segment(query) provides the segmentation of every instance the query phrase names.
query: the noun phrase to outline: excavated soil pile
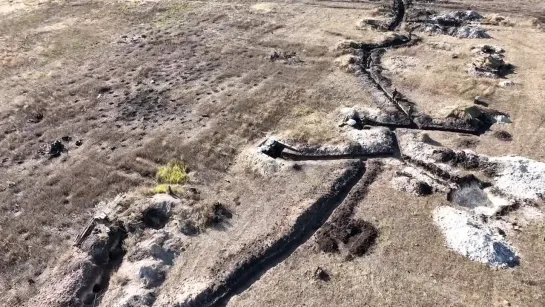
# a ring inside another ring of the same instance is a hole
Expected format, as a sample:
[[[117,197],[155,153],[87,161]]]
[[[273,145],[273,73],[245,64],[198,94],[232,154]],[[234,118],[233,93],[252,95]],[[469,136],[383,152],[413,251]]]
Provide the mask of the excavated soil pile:
[[[505,62],[504,58],[505,49],[496,46],[486,45],[473,46],[471,50],[473,57],[470,68],[470,73],[476,76],[480,77],[497,78],[506,76],[507,74],[512,73],[514,69],[513,65]]]
[[[448,35],[460,38],[471,38],[475,39],[490,38],[487,32],[481,27],[479,22],[485,18],[477,12],[469,10],[470,11],[457,11],[441,14],[431,11],[421,11],[418,13],[413,14],[413,18],[410,19],[409,24],[411,28],[428,34],[439,34]]]

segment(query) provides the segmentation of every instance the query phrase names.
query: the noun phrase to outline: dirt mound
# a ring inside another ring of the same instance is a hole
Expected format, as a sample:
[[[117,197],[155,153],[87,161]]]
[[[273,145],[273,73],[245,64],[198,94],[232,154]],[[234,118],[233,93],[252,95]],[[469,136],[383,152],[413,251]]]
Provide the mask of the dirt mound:
[[[342,246],[347,249],[348,254],[355,256],[362,256],[373,244],[378,234],[376,228],[370,223],[363,220],[346,220],[342,221],[337,221],[337,223],[328,223],[323,227],[317,236],[317,242],[318,246],[321,251],[330,253],[339,252],[341,247]]]
[[[481,28],[478,22],[483,20],[483,16],[478,13],[479,12],[468,10],[470,11],[458,11],[442,14],[437,14],[431,11],[424,11],[419,14],[414,15],[415,17],[410,21],[410,28],[430,34],[439,34],[448,35],[460,38],[470,38],[474,39],[491,38],[483,28]]]
[[[463,106],[457,107],[453,109],[447,114],[446,118],[451,118],[469,121],[474,120],[478,120],[482,126],[491,125],[497,123],[512,123],[508,114],[507,114],[491,108],[488,108],[475,105],[471,105],[469,106]]]
[[[494,131],[492,135],[498,139],[502,141],[503,141],[507,142],[512,141],[512,136],[509,132],[501,130],[497,131]]]
[[[504,58],[505,49],[496,46],[486,45],[480,45],[472,47],[471,52],[474,56],[470,65],[470,73],[476,76],[480,77],[497,78],[506,76],[514,71],[514,65],[505,62]]]
[[[374,243],[378,235],[377,229],[369,222],[359,219],[353,219],[354,209],[358,202],[362,200],[367,193],[368,187],[375,179],[382,169],[382,164],[377,162],[368,163],[365,174],[361,180],[356,185],[344,201],[335,211],[330,218],[316,233],[316,242],[319,250],[329,253],[340,252],[349,257],[364,255],[367,251]]]
[[[405,173],[399,172],[397,176],[393,178],[391,182],[394,188],[400,191],[412,194],[416,196],[423,196],[431,194],[433,191],[433,189],[427,182],[416,179],[412,175]]]
[[[49,287],[44,287],[38,296],[33,299],[35,306],[49,306],[54,301],[72,306],[102,305],[107,306],[151,306],[155,301],[157,290],[163,283],[175,259],[183,248],[184,240],[182,225],[189,220],[200,231],[204,227],[212,227],[232,217],[232,213],[221,203],[203,206],[198,204],[189,205],[187,199],[177,198],[164,194],[158,194],[151,198],[142,198],[135,195],[117,197],[111,202],[98,204],[97,208],[98,212],[96,216],[78,238],[76,244],[80,248],[74,250],[69,260],[70,266],[78,268],[76,274],[65,275],[61,267],[56,277],[62,281]],[[58,293],[52,298],[48,292]]]
[[[486,224],[482,221],[472,216],[467,212],[446,206],[442,206],[435,209],[433,213],[433,219],[442,232],[445,238],[447,246],[470,260],[487,264],[490,268],[504,268],[517,266],[520,260],[517,252],[506,242],[497,229]]]
[[[395,150],[395,146],[392,132],[388,129],[380,127],[369,129],[357,129],[354,127],[348,127],[348,131],[345,131],[341,134],[342,138],[336,142],[331,144],[327,143],[320,145],[310,145],[306,143],[297,142],[293,140],[280,141],[275,138],[270,138],[257,148],[262,160],[270,160],[269,158],[276,159],[273,161],[290,160],[321,160],[351,158],[366,157],[374,157],[384,155],[392,155]],[[271,165],[275,162],[270,161]]]
[[[505,26],[511,27],[515,25],[510,19],[504,16],[497,14],[489,14],[491,15],[486,15],[485,18],[488,24],[494,25]]]

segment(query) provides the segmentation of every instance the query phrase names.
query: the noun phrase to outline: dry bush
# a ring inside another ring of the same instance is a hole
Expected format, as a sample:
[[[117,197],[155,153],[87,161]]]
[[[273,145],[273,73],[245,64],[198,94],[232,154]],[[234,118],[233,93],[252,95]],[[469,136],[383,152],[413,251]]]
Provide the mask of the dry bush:
[[[335,131],[331,127],[335,127],[335,123],[331,123],[328,119],[328,115],[322,112],[317,112],[308,108],[296,108],[294,114],[293,118],[290,119],[291,124],[288,131],[284,137],[313,145],[318,145],[329,141],[335,137]]]
[[[212,227],[219,224],[226,219],[230,219],[232,215],[231,211],[224,205],[218,202],[212,203],[198,203],[181,212],[179,216],[180,216],[181,231],[186,234],[194,234],[204,232],[206,228]]]

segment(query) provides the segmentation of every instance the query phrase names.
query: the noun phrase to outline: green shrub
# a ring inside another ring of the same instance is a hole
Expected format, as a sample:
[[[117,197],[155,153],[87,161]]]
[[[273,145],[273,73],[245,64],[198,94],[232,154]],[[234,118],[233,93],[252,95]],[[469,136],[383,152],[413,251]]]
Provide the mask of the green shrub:
[[[162,184],[158,185],[153,188],[153,193],[156,194],[164,194],[168,192],[168,185]]]
[[[181,184],[185,182],[188,178],[186,170],[186,166],[180,161],[175,160],[170,162],[165,166],[159,167],[156,177],[158,182],[162,184]]]

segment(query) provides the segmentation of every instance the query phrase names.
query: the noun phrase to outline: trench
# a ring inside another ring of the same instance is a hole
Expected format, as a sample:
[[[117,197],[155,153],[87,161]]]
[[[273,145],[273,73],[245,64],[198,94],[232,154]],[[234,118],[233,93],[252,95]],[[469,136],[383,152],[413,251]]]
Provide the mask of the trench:
[[[405,13],[405,5],[403,1],[404,0],[394,0],[393,3],[393,8],[395,15],[394,17],[388,26],[388,30],[391,31],[395,30],[401,23],[403,20]]]
[[[226,306],[233,296],[241,294],[262,277],[268,271],[284,261],[321,229],[329,219],[338,220],[351,216],[356,202],[365,196],[366,187],[372,180],[362,180],[367,171],[364,160],[371,158],[396,158],[427,171],[440,179],[452,182],[462,182],[463,178],[455,177],[432,163],[426,163],[412,159],[402,154],[398,142],[396,133],[392,133],[393,143],[393,152],[374,154],[356,153],[338,154],[317,154],[301,153],[285,144],[277,142],[267,154],[271,157],[297,161],[328,160],[356,160],[350,169],[346,170],[332,185],[329,192],[321,197],[296,219],[295,223],[286,234],[268,246],[264,246],[258,251],[250,254],[223,278],[217,279],[214,283],[187,302],[173,305],[179,307],[201,307]],[[400,36],[375,44],[357,44],[354,48],[361,51],[360,67],[365,79],[364,87],[371,86],[382,95],[386,102],[397,110],[401,119],[397,122],[366,121],[373,126],[383,126],[393,130],[398,128],[471,134],[480,135],[489,129],[480,127],[458,127],[443,123],[419,123],[414,120],[426,115],[413,116],[410,109],[402,105],[385,82],[390,81],[380,74],[380,69],[373,71],[372,66],[379,62],[383,52],[373,52],[382,49],[396,48],[410,46],[419,41],[410,37]],[[403,0],[394,0],[395,15],[387,29],[392,31],[399,27],[404,18],[406,10]],[[100,283],[92,286],[96,292],[104,292],[107,288],[110,274],[116,269],[114,261],[112,267],[105,269]],[[162,219],[150,219],[148,224],[157,230],[164,223]],[[343,209],[339,216],[335,218],[336,209]],[[470,198],[481,197],[471,191]],[[385,108],[374,99],[380,110]],[[404,103],[417,105],[407,100],[403,100]],[[462,198],[454,193],[452,197]]]
[[[324,224],[332,214],[347,198],[355,185],[359,182],[366,172],[364,161],[356,160],[350,169],[346,170],[334,183],[331,187],[329,193],[322,196],[307,209],[304,213],[299,216],[290,231],[284,236],[267,247],[260,253],[252,254],[226,277],[199,294],[189,303],[174,305],[178,307],[217,306],[226,306],[232,297],[245,291],[268,271],[286,259],[300,246],[309,240]]]
[[[340,223],[351,217],[356,203],[364,197],[367,186],[374,180],[374,174],[369,174],[370,179],[365,179],[366,172],[375,173],[377,170],[367,170],[363,160],[370,158],[395,158],[431,173],[436,180],[457,183],[467,182],[468,178],[453,175],[443,170],[433,163],[428,163],[412,159],[402,153],[394,130],[398,128],[413,129],[423,131],[439,131],[477,135],[481,135],[489,129],[490,125],[473,120],[451,119],[433,119],[429,115],[419,112],[413,114],[410,107],[418,104],[396,97],[397,90],[392,91],[390,80],[381,75],[381,66],[375,67],[387,49],[413,46],[420,40],[408,36],[397,36],[377,44],[356,43],[350,47],[360,52],[359,64],[362,74],[363,87],[378,94],[380,99],[372,98],[380,110],[392,107],[398,112],[395,119],[384,122],[366,119],[366,125],[388,127],[392,132],[393,144],[391,152],[375,154],[356,153],[338,154],[328,154],[301,152],[285,144],[275,141],[269,152],[261,151],[274,158],[298,161],[358,159],[354,168],[345,172],[333,185],[329,193],[321,197],[299,216],[290,231],[281,238],[259,252],[250,254],[246,260],[241,263],[225,277],[218,280],[208,288],[196,295],[191,301],[174,306],[181,307],[221,307],[226,306],[233,296],[241,294],[262,277],[265,273],[291,256],[296,249],[307,241],[314,235],[318,235],[320,230],[325,231],[326,223]],[[387,27],[390,31],[397,29],[405,18],[406,8],[403,0],[393,0],[395,15]],[[450,196],[471,205],[474,198],[483,198],[471,187]]]
[[[391,88],[392,82],[387,78],[382,75],[381,59],[388,49],[396,48],[409,47],[417,43],[421,40],[410,33],[408,36],[402,35],[397,35],[392,38],[389,38],[379,43],[355,43],[351,44],[351,48],[360,52],[359,64],[362,75],[363,87],[372,92],[375,91],[381,98],[373,97],[373,100],[379,109],[383,110],[386,106],[396,108],[398,117],[397,122],[375,122],[370,124],[378,126],[385,126],[392,129],[399,128],[403,128],[416,129],[430,131],[438,131],[476,135],[480,135],[489,130],[492,124],[486,121],[477,119],[442,119],[434,118],[424,113],[418,111],[415,113],[410,110],[412,106],[418,106],[418,104],[410,101],[403,95],[396,90]],[[406,9],[404,2],[401,0],[393,0],[394,17],[389,23],[388,30],[392,31],[399,27],[405,17]]]
[[[315,154],[317,155],[310,154],[306,154],[290,152],[283,151],[280,157],[286,160],[299,161],[321,161],[336,160],[357,159],[364,160],[374,158],[383,158],[394,157],[395,151],[391,153],[377,154],[354,153],[340,154]]]
[[[351,216],[354,206],[366,193],[366,186],[373,180],[363,180],[366,169],[363,159],[394,157],[404,162],[426,170],[440,179],[452,182],[460,182],[464,179],[452,175],[433,164],[414,160],[402,154],[396,134],[392,132],[394,144],[392,152],[376,154],[362,154],[358,153],[342,154],[316,154],[299,152],[285,144],[275,141],[269,152],[262,152],[272,157],[296,161],[317,160],[359,159],[353,168],[345,172],[333,185],[329,193],[321,197],[299,216],[290,231],[280,239],[258,252],[251,254],[226,276],[220,279],[189,301],[175,306],[180,307],[225,307],[233,296],[241,294],[262,277],[265,273],[291,256],[296,249],[306,242],[322,228],[328,220],[336,221]],[[384,126],[392,130],[399,128],[439,131],[480,135],[490,128],[476,127],[469,122],[455,122],[445,123],[421,113],[417,116],[411,115],[411,110],[400,103],[384,80],[389,83],[388,79],[372,69],[375,60],[379,62],[383,52],[372,52],[376,50],[411,46],[419,41],[410,37],[398,36],[377,44],[357,44],[353,47],[361,52],[360,68],[368,82],[363,81],[364,87],[371,86],[383,96],[385,102],[396,109],[401,119],[397,122],[371,122],[371,126]],[[395,16],[387,27],[391,31],[395,29],[403,22],[406,8],[402,0],[394,0]],[[380,110],[385,108],[374,99]],[[403,103],[417,105],[405,99]],[[343,211],[334,216],[337,210]]]
[[[81,283],[79,288],[74,295],[81,301],[82,306],[99,306],[103,295],[108,289],[110,283],[110,279],[113,273],[115,273],[122,263],[125,252],[123,245],[124,241],[127,237],[127,231],[120,225],[116,225],[110,228],[112,231],[108,234],[108,238],[103,244],[99,244],[91,247],[89,254],[91,255],[90,260],[93,269]]]

